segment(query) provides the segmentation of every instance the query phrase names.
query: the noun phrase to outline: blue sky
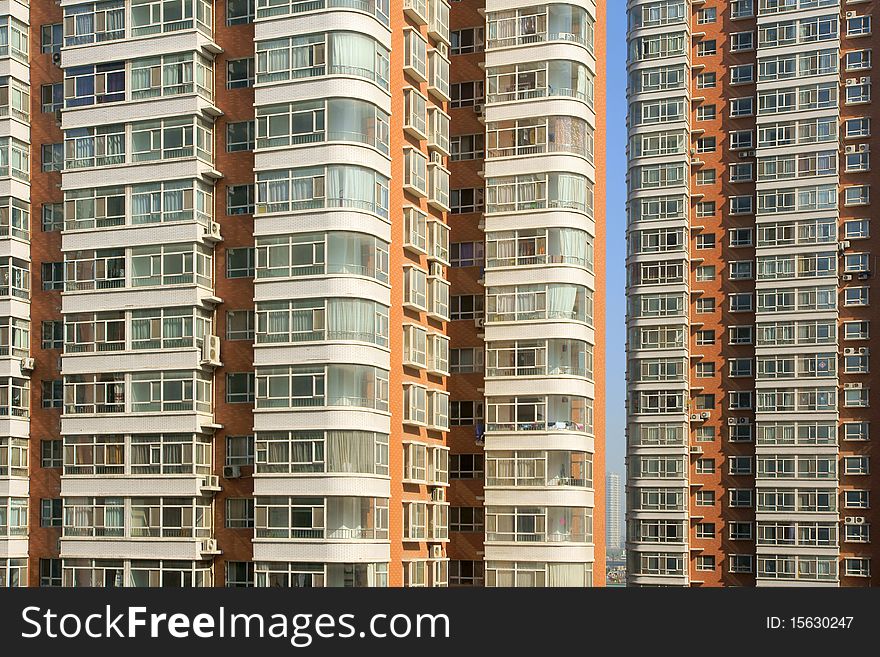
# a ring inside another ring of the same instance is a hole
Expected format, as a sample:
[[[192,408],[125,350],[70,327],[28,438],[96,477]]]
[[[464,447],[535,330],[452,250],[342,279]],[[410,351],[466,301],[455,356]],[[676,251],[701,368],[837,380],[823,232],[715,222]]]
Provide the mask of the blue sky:
[[[619,0],[611,0],[608,5],[607,59],[607,198],[607,306],[606,344],[607,354],[606,446],[608,472],[624,473],[625,387],[625,262],[626,134],[626,18],[625,3]]]

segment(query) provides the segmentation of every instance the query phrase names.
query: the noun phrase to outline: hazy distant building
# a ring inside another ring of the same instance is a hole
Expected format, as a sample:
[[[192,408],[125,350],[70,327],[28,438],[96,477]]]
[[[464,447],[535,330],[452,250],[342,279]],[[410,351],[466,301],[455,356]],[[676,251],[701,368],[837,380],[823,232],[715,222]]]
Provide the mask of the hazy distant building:
[[[623,537],[622,530],[621,493],[620,476],[614,473],[608,473],[606,480],[606,545],[609,550],[620,550],[622,547],[622,541]]]

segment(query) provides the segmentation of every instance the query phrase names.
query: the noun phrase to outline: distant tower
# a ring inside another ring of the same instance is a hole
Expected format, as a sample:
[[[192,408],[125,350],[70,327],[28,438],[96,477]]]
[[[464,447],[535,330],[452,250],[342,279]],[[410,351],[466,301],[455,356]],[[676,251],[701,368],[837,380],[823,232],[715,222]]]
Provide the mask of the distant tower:
[[[613,473],[607,474],[606,491],[606,533],[607,541],[606,545],[609,550],[620,550],[622,547],[622,524],[620,475]]]

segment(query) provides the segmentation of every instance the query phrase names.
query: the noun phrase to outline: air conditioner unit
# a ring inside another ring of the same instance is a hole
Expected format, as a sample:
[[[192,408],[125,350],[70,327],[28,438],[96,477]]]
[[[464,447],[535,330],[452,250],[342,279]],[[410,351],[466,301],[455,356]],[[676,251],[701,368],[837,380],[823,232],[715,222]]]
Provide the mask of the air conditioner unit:
[[[34,358],[29,357],[21,358],[20,368],[22,372],[30,372],[34,370],[35,366],[35,362]]]
[[[473,106],[474,112],[478,115],[482,115],[483,113],[483,105],[479,103],[475,103]]]
[[[842,280],[846,281],[850,281],[854,279],[853,278],[852,274],[843,274],[842,276]]]
[[[740,151],[738,156],[742,159],[753,158],[755,157],[755,151],[753,150],[744,150],[746,151]]]
[[[701,454],[703,453],[703,449],[701,446],[693,445],[689,447],[689,452],[692,454]]]
[[[430,155],[432,164],[433,163],[440,164],[442,165],[442,155],[440,152],[436,151],[432,151]]]
[[[211,335],[206,337],[202,345],[202,356],[201,360],[202,364],[207,364],[213,366],[217,366],[221,365],[220,356],[220,340],[218,336]]]
[[[866,280],[870,277],[870,272],[862,272],[858,274],[858,279],[861,280]]]
[[[439,262],[431,262],[429,265],[429,276],[434,277],[443,277],[443,265]]]
[[[222,239],[220,229],[220,225],[218,222],[212,221],[209,227],[206,228],[206,237],[213,241],[219,241]]]
[[[861,355],[869,355],[870,353],[869,348],[867,347],[862,347],[858,349],[858,354]]]
[[[845,348],[844,350],[844,354],[845,356],[854,355],[856,354],[856,349],[854,348]]]
[[[228,465],[223,467],[223,477],[227,479],[235,479],[241,477],[241,467],[237,465]]]
[[[854,154],[856,151],[856,146],[854,145],[847,145],[845,148],[845,154]]]
[[[711,413],[708,411],[704,411],[700,413],[701,420],[702,419],[708,419],[711,417]]]
[[[732,418],[728,418],[727,424],[730,425],[736,425],[737,423],[737,418],[731,417]]]
[[[58,65],[60,66],[62,57],[60,52],[58,53],[53,53],[52,58],[52,60],[53,64]]]
[[[870,150],[870,145],[867,143],[863,143],[858,145],[858,152],[863,153],[869,152]]]
[[[62,122],[62,111],[60,110],[56,110],[54,114],[55,114],[55,121],[59,126]]]
[[[431,559],[443,559],[443,554],[442,545],[439,544],[431,546]]]
[[[749,418],[745,417],[739,417],[738,420],[738,424],[744,425],[749,424]]]
[[[853,18],[856,16],[856,12],[854,11],[847,11],[846,14],[846,18]]]
[[[849,383],[844,383],[844,389],[861,389],[863,386],[863,384],[859,382],[851,382]]]
[[[700,415],[698,414],[691,414],[690,416],[690,420],[693,421],[699,421],[700,419]]]
[[[432,491],[431,495],[432,501],[437,502],[445,502],[445,488],[441,487],[435,487]]]
[[[850,247],[852,243],[848,240],[843,240],[838,244],[838,248],[841,252],[842,251]]]
[[[201,552],[209,554],[215,554],[219,552],[217,543],[217,539],[203,539],[201,545]]]
[[[864,517],[859,516],[855,516],[853,517],[848,517],[847,520],[851,520],[850,524],[859,525],[865,524],[866,522],[866,518]]]
[[[437,44],[436,48],[440,54],[447,58],[448,54],[448,47],[446,43],[441,42]]]
[[[485,320],[483,317],[479,317],[474,319],[474,323],[477,328],[483,328],[485,324]]]
[[[870,78],[868,77],[862,77],[859,79],[859,83],[862,84],[869,84],[870,82]]]
[[[846,81],[846,86],[853,86],[857,84],[857,80],[854,78],[848,78]]]

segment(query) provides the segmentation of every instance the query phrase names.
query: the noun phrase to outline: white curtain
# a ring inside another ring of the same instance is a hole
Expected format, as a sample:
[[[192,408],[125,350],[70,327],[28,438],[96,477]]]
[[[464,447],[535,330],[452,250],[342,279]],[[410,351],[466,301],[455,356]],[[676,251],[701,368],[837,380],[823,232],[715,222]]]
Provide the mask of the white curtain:
[[[346,340],[372,340],[375,333],[375,303],[370,301],[355,299],[329,299],[328,304],[327,326],[331,339]]]
[[[338,207],[358,207],[364,209],[371,209],[374,201],[374,194],[375,176],[368,170],[360,167],[335,165],[328,168],[328,187],[327,196],[331,203],[335,202]]]
[[[375,469],[374,437],[372,433],[356,431],[328,431],[326,439],[326,453],[328,472],[373,473]]]
[[[556,185],[556,199],[560,207],[583,207],[588,205],[586,197],[586,182],[584,177],[574,174],[551,174],[551,182],[555,177]]]
[[[552,563],[548,565],[549,569],[549,587],[583,587],[585,584],[585,564],[574,564]]]
[[[548,310],[550,318],[573,318],[575,315],[577,296],[577,287],[573,285],[564,285],[558,284],[548,286]]]
[[[375,72],[376,52],[376,42],[370,37],[352,33],[330,33],[330,63],[334,71],[346,71],[351,72],[351,68],[360,71]]]

